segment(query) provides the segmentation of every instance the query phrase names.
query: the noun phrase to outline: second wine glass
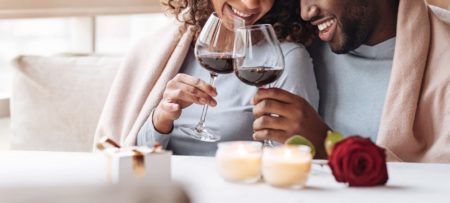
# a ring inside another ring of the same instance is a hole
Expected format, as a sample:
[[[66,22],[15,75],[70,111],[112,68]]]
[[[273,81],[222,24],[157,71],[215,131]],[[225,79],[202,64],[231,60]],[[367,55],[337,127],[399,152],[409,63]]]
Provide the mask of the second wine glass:
[[[281,49],[280,44],[273,28],[271,24],[259,24],[237,29],[235,43],[234,52],[235,62],[234,67],[236,76],[243,82],[246,84],[255,86],[259,88],[269,88],[271,83],[275,82],[281,75],[284,69],[284,56]],[[264,140],[264,146],[274,146],[271,140]],[[267,116],[278,117],[278,115],[269,113]]]

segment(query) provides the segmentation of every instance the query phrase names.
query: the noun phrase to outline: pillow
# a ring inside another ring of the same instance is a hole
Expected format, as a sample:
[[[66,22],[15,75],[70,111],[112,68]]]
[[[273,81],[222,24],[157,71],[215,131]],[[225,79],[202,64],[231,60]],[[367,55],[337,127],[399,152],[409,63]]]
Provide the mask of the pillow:
[[[74,151],[92,151],[93,141],[96,126],[106,98],[122,57],[104,56],[73,56],[53,56],[49,57],[37,56],[21,56],[15,59],[15,69],[13,79],[11,102],[11,126],[12,130],[11,149],[16,150]]]

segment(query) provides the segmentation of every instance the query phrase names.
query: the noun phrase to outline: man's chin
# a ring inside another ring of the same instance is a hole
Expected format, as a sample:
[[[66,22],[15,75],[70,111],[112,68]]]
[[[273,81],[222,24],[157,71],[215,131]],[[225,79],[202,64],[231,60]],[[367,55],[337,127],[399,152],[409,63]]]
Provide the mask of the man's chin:
[[[331,43],[329,43],[330,49],[336,54],[345,54],[349,52],[351,50],[348,50],[344,49],[344,47],[340,45],[336,45]]]
[[[346,43],[347,45],[349,44],[344,41],[340,32],[338,32],[331,40],[327,42],[330,48],[334,53],[339,54],[344,54],[348,52],[350,50],[346,50]]]
[[[328,43],[330,47],[330,48],[334,53],[339,54],[346,54],[351,51],[357,48],[362,44],[360,43],[351,43],[348,41],[344,40],[344,41],[333,42],[333,41]]]

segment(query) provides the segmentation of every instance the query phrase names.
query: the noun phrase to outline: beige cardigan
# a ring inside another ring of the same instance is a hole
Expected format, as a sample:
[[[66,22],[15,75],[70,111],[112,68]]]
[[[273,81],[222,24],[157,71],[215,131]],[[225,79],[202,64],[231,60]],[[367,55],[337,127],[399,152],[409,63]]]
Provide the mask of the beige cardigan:
[[[430,12],[430,8],[421,0],[400,0],[396,44],[392,72],[379,131],[378,143],[388,149],[389,160],[420,162],[450,162],[450,41],[449,12],[444,10],[436,8],[436,12]],[[187,53],[192,40],[192,31],[179,32],[180,24],[172,23],[140,42],[129,55],[119,71],[108,98],[101,116],[94,141],[104,136],[111,136],[125,145],[135,145],[138,131],[160,100],[166,83],[178,72]],[[440,20],[436,13],[440,13]]]
[[[450,15],[449,11],[435,7],[426,7],[424,2],[420,0],[400,0],[396,42],[392,72],[380,125],[378,143],[388,149],[391,160],[414,162],[445,162],[450,163]]]
[[[136,136],[140,128],[144,123],[152,110],[156,107],[162,97],[162,93],[167,82],[177,74],[187,54],[193,38],[193,32],[189,29],[181,33],[182,27],[179,22],[172,21],[156,32],[138,42],[134,48],[125,58],[125,60],[118,72],[107,99],[98,124],[94,141],[94,150],[97,141],[101,138],[107,136],[119,141],[122,145],[127,146],[136,145]]]

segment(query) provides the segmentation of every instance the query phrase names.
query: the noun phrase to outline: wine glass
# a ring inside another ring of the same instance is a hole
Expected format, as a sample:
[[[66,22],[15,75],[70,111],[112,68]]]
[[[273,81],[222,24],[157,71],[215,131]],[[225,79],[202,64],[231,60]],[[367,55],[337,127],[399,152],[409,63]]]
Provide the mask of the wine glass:
[[[210,72],[210,83],[213,87],[218,74],[227,74],[233,72],[233,51],[235,35],[235,31],[238,27],[242,27],[246,24],[243,19],[236,17],[230,20],[221,20],[216,13],[212,13],[201,31],[195,45],[195,54],[196,58],[202,67],[206,69]],[[220,135],[210,132],[205,126],[206,117],[208,109],[208,105],[204,105],[199,123],[194,127],[180,127],[180,130],[190,137],[199,140],[207,142],[215,142],[221,139]]]
[[[236,76],[243,82],[246,84],[255,86],[259,88],[269,88],[271,83],[275,82],[283,72],[285,63],[280,45],[272,25],[268,24],[259,24],[257,25],[253,25],[237,29],[233,55],[235,56],[234,68]],[[264,146],[273,146],[272,140],[264,140]],[[279,117],[275,114],[268,114],[268,116]]]

